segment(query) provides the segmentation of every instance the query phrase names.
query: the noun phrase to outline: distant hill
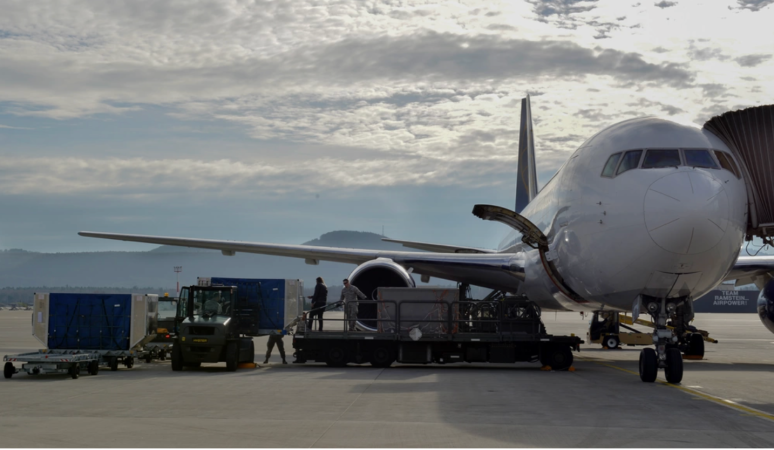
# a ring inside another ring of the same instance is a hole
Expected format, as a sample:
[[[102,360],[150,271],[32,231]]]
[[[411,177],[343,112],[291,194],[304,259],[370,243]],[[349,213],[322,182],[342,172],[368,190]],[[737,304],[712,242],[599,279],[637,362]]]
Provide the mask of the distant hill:
[[[170,246],[162,246],[149,251],[133,252],[45,253],[28,252],[22,250],[0,251],[0,288],[14,288],[44,286],[96,286],[120,288],[131,288],[135,286],[151,286],[171,292],[175,291],[176,275],[173,270],[174,265],[183,267],[180,277],[180,285],[196,283],[196,277],[222,276],[231,277],[276,278],[296,278],[304,280],[306,288],[312,288],[316,276],[322,276],[329,285],[336,285],[356,267],[350,264],[323,262],[316,266],[306,264],[301,259],[243,253],[228,257],[222,255],[219,251]],[[382,250],[409,250],[397,244],[383,242],[379,234],[349,231],[333,231],[306,243],[310,245],[337,247],[352,247]]]
[[[381,240],[384,236],[375,233],[367,232],[345,231],[333,231],[322,235],[318,238],[304,243],[303,245],[349,248],[359,248],[381,250],[413,251],[397,243],[386,242]]]

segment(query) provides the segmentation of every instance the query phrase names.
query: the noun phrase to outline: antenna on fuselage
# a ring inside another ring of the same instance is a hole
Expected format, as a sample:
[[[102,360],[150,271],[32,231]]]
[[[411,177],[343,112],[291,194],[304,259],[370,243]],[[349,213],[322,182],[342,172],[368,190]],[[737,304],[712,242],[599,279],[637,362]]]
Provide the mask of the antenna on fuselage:
[[[517,182],[515,212],[520,213],[537,194],[537,183],[535,159],[533,129],[529,94],[522,101],[520,132],[519,143],[518,163]]]

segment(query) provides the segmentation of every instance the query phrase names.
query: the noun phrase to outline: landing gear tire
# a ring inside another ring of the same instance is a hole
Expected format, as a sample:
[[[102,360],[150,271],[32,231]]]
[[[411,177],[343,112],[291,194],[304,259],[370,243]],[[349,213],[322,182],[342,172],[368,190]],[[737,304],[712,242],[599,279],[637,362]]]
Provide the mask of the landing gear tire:
[[[618,337],[616,336],[607,336],[604,341],[604,346],[608,348],[609,349],[615,349],[619,347],[620,342]]]
[[[73,365],[68,369],[68,372],[72,379],[78,379],[80,374],[80,367],[78,363],[77,363]]]
[[[394,361],[394,358],[392,352],[388,347],[381,346],[373,349],[371,356],[370,363],[373,367],[384,368],[390,367]]]
[[[567,370],[572,366],[573,360],[572,352],[569,346],[551,346],[542,350],[540,359],[542,366],[550,366],[552,370]]]
[[[327,353],[326,364],[331,367],[343,367],[347,365],[347,353],[345,348],[341,346],[334,346],[329,349]]]
[[[232,372],[237,370],[239,352],[238,351],[238,347],[236,342],[231,342],[227,344],[226,353],[226,367],[228,371]]]
[[[641,351],[639,361],[639,374],[642,381],[650,383],[654,382],[656,379],[658,371],[658,359],[655,350],[651,348],[646,348]]]
[[[98,374],[99,372],[99,362],[96,360],[94,360],[89,362],[88,367],[88,373],[93,376]]]
[[[12,377],[15,372],[15,368],[12,362],[6,362],[4,366],[4,378],[9,379]]]
[[[684,355],[699,359],[703,358],[705,349],[703,336],[697,333],[695,333],[690,335],[689,341],[689,345],[688,349]]]
[[[683,362],[681,352],[676,348],[667,349],[666,356],[666,360],[665,375],[667,382],[674,384],[680,383],[683,376]]]
[[[182,356],[181,352],[180,347],[176,345],[172,348],[171,355],[171,366],[173,371],[180,371],[183,369]]]

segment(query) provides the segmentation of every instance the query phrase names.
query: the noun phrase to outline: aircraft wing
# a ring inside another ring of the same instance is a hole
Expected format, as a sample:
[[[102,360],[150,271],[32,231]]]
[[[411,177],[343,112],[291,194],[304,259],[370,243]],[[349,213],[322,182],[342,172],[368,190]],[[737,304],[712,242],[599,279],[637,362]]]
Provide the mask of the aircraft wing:
[[[748,256],[740,256],[732,269],[724,280],[736,280],[736,286],[746,285],[758,281],[760,281],[755,279],[766,280],[770,279],[766,275],[770,274],[774,277],[774,256],[762,256],[758,257]],[[757,287],[762,288],[762,286]]]
[[[399,243],[408,248],[413,248],[432,252],[447,253],[497,253],[493,250],[483,249],[470,247],[452,246],[451,245],[435,244],[420,242],[400,240],[385,238],[380,239],[387,242]]]
[[[359,264],[378,258],[388,258],[408,269],[412,269],[414,273],[496,289],[513,289],[513,278],[523,279],[524,265],[522,260],[514,260],[515,255],[498,253],[467,253],[392,251],[323,247],[303,245],[293,245],[171,237],[90,232],[78,232],[79,236],[116,240],[219,250],[225,255],[230,256],[237,252],[263,254],[306,259],[307,264],[317,264],[322,261]]]

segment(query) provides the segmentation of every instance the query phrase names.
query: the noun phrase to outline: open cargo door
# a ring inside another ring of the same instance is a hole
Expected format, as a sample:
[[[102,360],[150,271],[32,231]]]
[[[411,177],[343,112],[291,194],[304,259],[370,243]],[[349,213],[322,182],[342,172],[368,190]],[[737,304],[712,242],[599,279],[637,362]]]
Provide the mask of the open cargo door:
[[[727,112],[713,118],[704,124],[704,128],[722,140],[732,151],[741,164],[741,170],[747,186],[749,202],[749,212],[748,235],[756,235],[764,238],[774,236],[774,104]]]

